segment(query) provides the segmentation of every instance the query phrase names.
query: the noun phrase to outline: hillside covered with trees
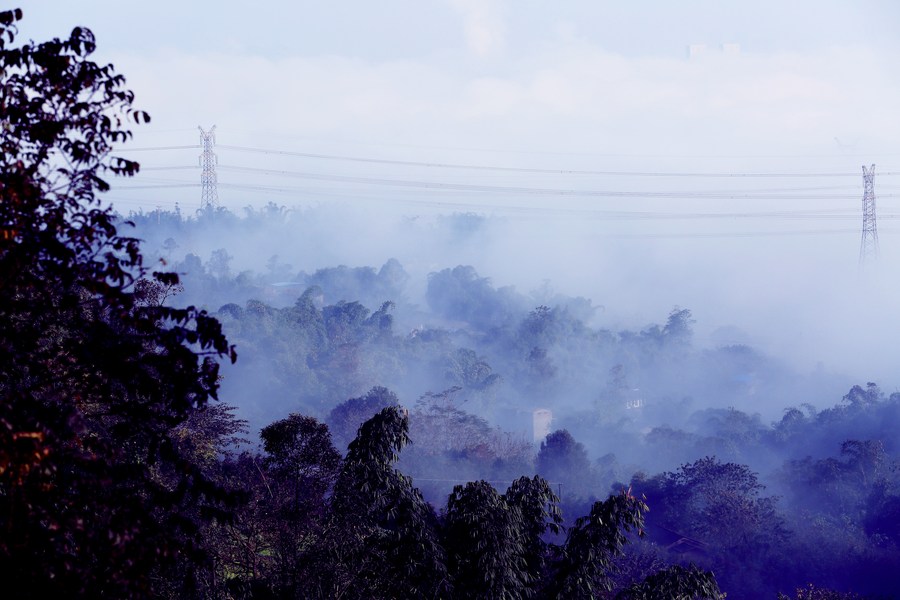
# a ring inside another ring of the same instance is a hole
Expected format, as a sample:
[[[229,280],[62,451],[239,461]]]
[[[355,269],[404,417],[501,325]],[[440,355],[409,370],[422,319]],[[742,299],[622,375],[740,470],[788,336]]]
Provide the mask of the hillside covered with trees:
[[[21,10],[0,12],[0,479],[0,569],[10,598],[725,598],[845,599],[896,595],[900,568],[900,394],[884,394],[875,383],[851,386],[844,396],[822,397],[840,378],[802,374],[746,344],[700,347],[693,338],[694,315],[677,306],[659,322],[634,331],[607,327],[593,302],[543,289],[529,295],[494,284],[470,265],[444,265],[418,280],[395,258],[376,266],[325,265],[306,273],[272,255],[256,268],[234,272],[228,244],[200,257],[198,239],[251,240],[258,236],[302,235],[316,218],[271,204],[240,217],[226,210],[118,215],[101,202],[111,177],[132,177],[140,164],[116,156],[115,147],[131,139],[130,127],[149,121],[114,68],[91,62],[96,43],[89,29],[76,28],[69,38],[21,44],[15,39]],[[453,214],[438,223],[441,236],[468,235],[482,217]],[[535,410],[553,412],[548,431],[535,431]],[[754,408],[778,404],[777,418],[764,417]]]

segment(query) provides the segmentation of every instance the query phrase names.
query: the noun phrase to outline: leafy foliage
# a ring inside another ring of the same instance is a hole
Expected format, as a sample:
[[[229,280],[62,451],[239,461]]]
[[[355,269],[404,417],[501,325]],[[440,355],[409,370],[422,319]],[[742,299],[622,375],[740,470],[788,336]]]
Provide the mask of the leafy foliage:
[[[446,581],[444,553],[438,539],[435,514],[409,479],[393,468],[400,450],[408,441],[408,420],[398,407],[387,407],[362,425],[356,438],[350,445],[335,486],[330,508],[331,514],[328,528],[327,553],[333,573],[327,586],[331,593],[327,597],[351,596],[425,598],[440,593]]]
[[[399,406],[399,400],[395,394],[383,386],[376,386],[363,396],[356,398],[352,398],[336,406],[331,412],[328,419],[328,425],[341,445],[345,446],[354,438],[360,425],[385,408]]]
[[[216,320],[193,308],[175,309],[141,301],[132,284],[147,276],[136,239],[118,235],[111,212],[102,208],[96,194],[109,188],[106,175],[134,175],[139,165],[111,155],[112,144],[130,139],[129,124],[149,121],[147,114],[131,107],[133,96],[111,66],[99,66],[88,59],[96,46],[90,30],[76,27],[68,38],[13,47],[20,10],[0,12],[0,124],[0,401],[0,509],[3,521],[0,542],[0,572],[18,588],[18,597],[47,597],[64,590],[73,595],[140,597],[150,592],[149,573],[179,548],[190,554],[191,519],[181,511],[185,497],[219,503],[219,491],[182,452],[172,435],[191,413],[217,395],[219,356],[235,357]],[[156,272],[151,276],[162,286],[178,285],[178,277]],[[157,476],[163,467],[180,474],[173,483]]]
[[[262,429],[260,436],[267,456],[263,462],[267,475],[269,498],[267,503],[274,513],[268,524],[273,537],[271,550],[275,559],[276,587],[283,594],[298,595],[314,560],[310,549],[321,540],[326,500],[336,479],[340,466],[341,456],[331,443],[331,437],[327,427],[310,417],[293,414]]]
[[[711,572],[702,570],[693,565],[686,567],[674,565],[649,576],[641,582],[632,585],[616,595],[616,600],[651,600],[659,598],[664,598],[674,600],[719,600],[725,597],[721,592]]]
[[[575,440],[569,432],[563,429],[552,432],[542,441],[535,461],[537,472],[550,481],[560,483],[564,486],[564,494],[579,496],[585,496],[590,493],[592,483],[587,475],[590,471],[590,463],[584,446]]]
[[[861,600],[860,596],[852,592],[843,592],[817,587],[810,583],[808,586],[796,590],[795,600]],[[789,596],[782,594],[778,594],[778,600],[790,600]]]
[[[886,398],[874,383],[852,387],[839,406],[819,411],[800,403],[772,425],[738,409],[706,409],[686,418],[691,399],[671,400],[672,392],[750,402],[768,392],[789,398],[783,371],[745,345],[695,351],[690,310],[675,308],[664,324],[615,333],[586,326],[591,302],[538,292],[531,300],[462,266],[431,274],[426,296],[440,323],[399,334],[404,319],[424,314],[402,303],[407,274],[394,258],[379,269],[336,267],[306,275],[273,256],[265,274],[233,273],[231,252],[223,247],[185,255],[177,267],[201,285],[185,287],[178,276],[146,269],[138,240],[118,233],[125,226],[98,201],[109,176],[136,174],[138,163],[113,156],[113,145],[130,139],[129,126],[149,120],[112,67],[93,64],[94,36],[77,27],[67,39],[13,46],[20,10],[0,12],[0,494],[0,571],[14,597],[323,598],[529,597],[720,598],[712,566],[731,597],[758,597],[808,581],[847,590],[846,571],[867,590],[892,591],[898,562],[900,493],[896,455],[900,393]],[[256,420],[287,399],[318,416],[328,414],[332,431],[312,417],[293,414],[262,428],[262,454],[234,453],[246,425],[215,400],[219,389],[218,360],[236,357],[217,320],[186,304],[192,298],[227,302],[218,313],[250,358],[231,379]],[[627,453],[639,447],[685,463],[679,470],[631,479],[655,509],[646,519],[649,539],[627,546],[644,534],[646,503],[628,491],[597,503],[598,471],[620,463],[609,453],[597,468],[587,456],[604,446]],[[175,237],[195,229],[295,227],[289,212],[271,203],[241,220],[222,208],[189,217],[157,211],[153,221],[168,224],[160,255],[174,262]],[[492,427],[488,418],[526,414],[535,406],[590,406],[544,440],[536,457],[531,443]],[[397,465],[425,480],[432,469],[473,482],[456,486],[439,515]],[[783,513],[747,461],[761,449],[766,468],[785,462],[778,478],[794,509]],[[450,389],[425,395],[409,415],[386,385],[400,384],[415,398],[424,389]],[[851,598],[855,595],[810,585],[796,591],[797,598]],[[554,487],[562,484],[566,511],[583,501],[591,513],[566,523]],[[502,495],[490,482],[537,471],[542,476],[518,477]],[[342,461],[330,434],[349,449]],[[398,461],[412,434],[418,444]],[[693,553],[703,567],[683,566]],[[673,422],[644,434],[645,425]]]
[[[578,518],[570,529],[557,566],[553,588],[555,597],[566,598],[593,598],[612,590],[611,570],[613,557],[621,555],[628,540],[627,532],[634,531],[643,536],[644,514],[649,508],[644,501],[633,496],[630,489],[593,504],[589,515]]]
[[[444,516],[446,545],[448,552],[449,571],[454,583],[454,596],[460,598],[520,598],[525,596],[531,582],[525,555],[525,548],[517,526],[514,512],[503,497],[488,482],[480,481],[456,486],[449,498]]]
[[[532,594],[544,590],[550,584],[555,546],[545,538],[549,535],[558,536],[563,530],[563,516],[559,505],[560,499],[553,492],[549,483],[537,475],[532,478],[522,476],[513,482],[504,495],[504,499],[515,513],[514,517],[520,522],[518,526],[526,565],[531,577],[530,590]]]

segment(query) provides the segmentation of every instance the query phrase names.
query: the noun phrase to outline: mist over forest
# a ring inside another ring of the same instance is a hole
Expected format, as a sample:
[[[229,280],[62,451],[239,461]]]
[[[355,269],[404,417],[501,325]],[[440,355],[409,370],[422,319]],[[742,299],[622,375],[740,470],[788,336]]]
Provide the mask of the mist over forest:
[[[0,10],[0,577],[5,598],[228,600],[348,599],[875,600],[900,597],[900,392],[896,346],[900,331],[894,201],[898,134],[897,4],[886,0],[846,3],[689,0],[646,4],[575,0],[552,4],[488,0],[264,3],[254,7],[161,1],[149,4],[45,0],[28,10]]]
[[[787,407],[808,404],[823,409],[866,376],[820,359],[809,365],[795,366],[782,349],[755,342],[766,337],[720,320],[708,335],[697,336],[705,313],[713,311],[706,301],[699,307],[664,300],[669,288],[648,281],[637,264],[629,290],[613,285],[599,298],[562,293],[551,275],[567,281],[591,280],[590,288],[607,279],[602,260],[583,257],[575,263],[575,252],[543,244],[500,266],[496,240],[512,229],[506,219],[473,213],[438,214],[420,218],[398,215],[355,214],[350,207],[294,209],[271,203],[261,209],[245,209],[240,215],[224,209],[189,216],[163,211],[130,215],[135,236],[144,240],[148,258],[182,275],[184,288],[168,302],[202,307],[226,320],[242,314],[252,300],[278,311],[293,307],[306,293],[317,310],[354,303],[366,314],[379,312],[387,302],[391,337],[409,343],[422,332],[438,332],[457,348],[475,351],[499,377],[478,405],[481,411],[506,404],[527,411],[540,407],[561,409],[556,414],[596,409],[603,391],[616,386],[640,391],[641,399],[657,404],[652,413],[678,404],[677,414],[708,408],[734,408],[758,414],[768,422],[779,419]],[[386,385],[410,400],[459,384],[439,369],[430,374],[420,365],[393,373],[371,368],[359,374],[356,395],[375,385]],[[686,297],[684,289],[706,278],[705,269],[699,265],[691,280],[672,288],[672,296]],[[541,253],[562,261],[554,268],[541,268],[530,260]],[[643,303],[620,299],[646,287],[640,294],[652,298]],[[542,368],[527,363],[533,349],[542,356]],[[767,324],[770,331],[792,326],[787,322]],[[349,390],[341,390],[330,402],[338,401]],[[249,372],[234,379],[248,381]],[[667,414],[659,424],[676,417]]]
[[[398,466],[435,506],[464,481],[485,480],[500,488],[521,473],[544,476],[562,499],[563,515],[584,513],[591,502],[626,488],[647,495],[649,541],[636,552],[667,562],[694,561],[713,569],[723,590],[733,597],[761,597],[812,582],[825,587],[883,594],[893,591],[896,535],[897,436],[900,396],[836,365],[803,369],[775,349],[752,343],[756,333],[721,322],[715,334],[697,340],[698,316],[691,306],[672,305],[637,326],[624,326],[640,308],[621,306],[613,289],[600,300],[558,292],[551,278],[534,279],[529,290],[495,281],[527,282],[528,273],[542,274],[535,265],[509,262],[511,273],[483,271],[498,262],[482,259],[508,225],[503,219],[472,213],[451,213],[422,218],[361,217],[324,207],[293,210],[273,203],[238,214],[220,208],[189,215],[160,211],[128,215],[150,256],[181,275],[182,288],[173,290],[166,303],[201,306],[218,318],[241,359],[223,371],[221,399],[249,423],[250,435],[275,420],[301,413],[328,424],[337,448],[344,453],[362,422],[383,408],[399,405],[409,412],[411,444],[400,454]],[[543,271],[570,281],[604,276],[586,260]],[[751,512],[736,523],[731,516],[709,512],[722,495]],[[745,567],[739,572],[723,568],[739,555]],[[652,290],[655,304],[665,301],[667,288]],[[538,423],[540,411],[551,411],[551,420]],[[682,493],[706,498],[673,500]]]

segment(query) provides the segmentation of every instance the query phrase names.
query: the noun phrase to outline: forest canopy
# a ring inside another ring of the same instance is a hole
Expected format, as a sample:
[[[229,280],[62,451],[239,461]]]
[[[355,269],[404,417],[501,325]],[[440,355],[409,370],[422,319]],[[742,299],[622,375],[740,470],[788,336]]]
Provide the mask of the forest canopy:
[[[896,594],[900,552],[899,394],[884,394],[875,383],[851,386],[844,397],[822,396],[832,383],[825,375],[804,376],[747,344],[698,346],[691,309],[678,306],[640,329],[616,329],[590,300],[541,289],[529,295],[496,283],[470,265],[439,265],[419,281],[394,257],[374,266],[322,265],[306,273],[273,255],[252,269],[234,270],[235,248],[219,247],[200,256],[196,239],[250,239],[273,232],[300,235],[319,225],[272,203],[243,217],[213,206],[187,217],[178,211],[118,215],[102,203],[112,177],[135,176],[141,166],[116,152],[150,116],[137,108],[122,74],[93,62],[94,34],[79,26],[67,38],[17,44],[18,10],[0,12],[0,520],[0,569],[11,597],[152,598],[724,598],[845,599]],[[773,422],[753,409],[764,399],[785,408]],[[445,219],[450,230],[481,222],[470,214]]]

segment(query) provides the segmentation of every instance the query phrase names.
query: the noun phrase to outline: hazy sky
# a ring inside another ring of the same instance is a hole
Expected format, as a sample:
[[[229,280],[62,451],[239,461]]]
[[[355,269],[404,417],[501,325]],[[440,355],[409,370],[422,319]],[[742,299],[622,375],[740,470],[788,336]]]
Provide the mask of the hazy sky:
[[[892,275],[900,258],[900,238],[892,229],[900,193],[900,4],[894,0],[612,1],[454,0],[178,2],[36,0],[24,3],[23,39],[64,35],[75,25],[91,26],[98,39],[97,60],[117,65],[154,122],[138,132],[133,148],[197,145],[197,126],[217,125],[220,203],[233,208],[273,201],[290,206],[341,202],[358,208],[359,228],[370,227],[372,239],[335,240],[351,264],[376,264],[402,252],[402,239],[380,239],[371,211],[417,214],[470,210],[509,219],[475,249],[432,249],[424,267],[441,268],[469,260],[498,282],[535,287],[550,278],[565,291],[587,295],[629,324],[661,319],[674,304],[693,308],[702,332],[735,322],[755,338],[804,364],[844,362],[861,374],[878,359],[878,374],[896,370],[888,349],[900,333],[893,311],[900,300]],[[121,209],[199,206],[199,188],[124,189],[128,186],[197,185],[197,149],[142,151],[143,174],[109,194]],[[876,163],[883,278],[864,291],[856,276],[862,185],[860,165]],[[438,163],[527,169],[519,171],[434,166]],[[712,177],[712,175],[787,173],[790,177]],[[618,175],[609,172],[674,173],[678,176]],[[245,148],[306,154],[263,154]]]
[[[91,26],[99,40],[98,59],[118,65],[155,121],[149,132],[217,124],[221,142],[248,138],[293,149],[300,144],[358,142],[543,153],[535,161],[548,161],[547,153],[667,155],[831,155],[850,149],[873,162],[896,150],[900,72],[895,63],[899,45],[900,5],[892,1],[724,1],[698,0],[641,2],[493,0],[289,2],[151,2],[42,0],[26,3],[22,36],[39,38],[66,34],[76,23]],[[706,45],[706,52],[688,61],[688,45]],[[406,157],[420,152],[393,147],[389,152]],[[498,162],[525,160],[499,155]]]

